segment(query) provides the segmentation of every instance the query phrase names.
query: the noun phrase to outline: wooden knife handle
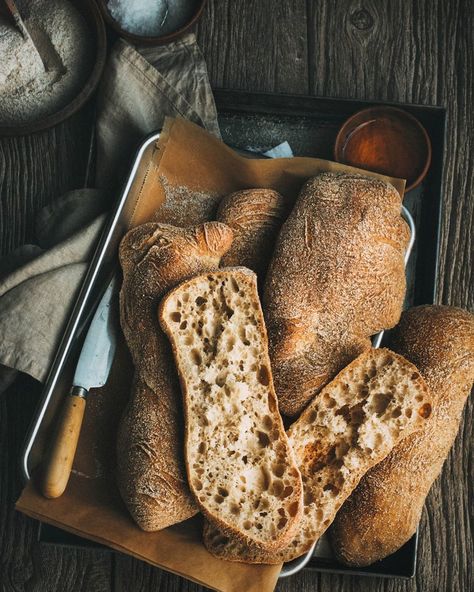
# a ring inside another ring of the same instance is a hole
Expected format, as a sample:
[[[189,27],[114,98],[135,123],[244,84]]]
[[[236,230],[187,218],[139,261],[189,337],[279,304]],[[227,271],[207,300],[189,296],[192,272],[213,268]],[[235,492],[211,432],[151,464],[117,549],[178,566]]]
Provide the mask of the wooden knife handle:
[[[57,431],[54,438],[43,476],[42,485],[42,494],[48,498],[56,498],[62,495],[68,483],[82,424],[86,403],[85,395],[87,390],[74,387],[67,396],[62,408]]]

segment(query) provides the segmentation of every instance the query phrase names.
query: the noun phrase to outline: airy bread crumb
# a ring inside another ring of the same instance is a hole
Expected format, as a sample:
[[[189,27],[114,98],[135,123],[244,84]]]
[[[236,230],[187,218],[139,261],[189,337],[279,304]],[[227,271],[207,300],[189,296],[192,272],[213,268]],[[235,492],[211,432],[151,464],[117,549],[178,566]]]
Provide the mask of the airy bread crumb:
[[[399,441],[420,427],[431,414],[431,406],[428,388],[414,365],[387,349],[372,349],[360,356],[342,371],[312,402],[287,432],[294,450],[303,479],[304,501],[304,515],[299,532],[287,548],[275,554],[263,553],[252,547],[245,548],[230,537],[226,539],[211,526],[205,528],[204,544],[213,554],[227,559],[257,563],[278,563],[291,560],[303,554],[326,530],[332,522],[338,510],[367,470],[386,457]]]
[[[157,531],[189,518],[199,511],[187,484],[183,453],[182,416],[178,378],[174,369],[171,349],[165,335],[156,324],[156,308],[161,298],[171,289],[184,280],[197,274],[217,269],[222,255],[232,244],[232,230],[224,224],[212,222],[185,229],[158,223],[148,223],[135,227],[126,234],[121,243],[119,253],[124,278],[120,296],[120,317],[121,325],[135,368],[134,379],[129,401],[120,420],[117,436],[117,482],[121,496],[135,522],[144,531]]]
[[[405,311],[399,324],[390,336],[390,346],[416,364],[431,390],[433,399],[433,413],[430,421],[396,446],[386,458],[367,473],[341,509],[331,528],[332,546],[338,560],[348,565],[359,566],[369,565],[394,553],[413,536],[420,520],[426,497],[433,483],[440,473],[458,432],[466,400],[469,396],[474,379],[474,314],[461,309],[447,306],[418,306]]]
[[[233,268],[194,277],[169,293],[160,306],[160,322],[171,341],[183,390],[186,421],[186,462],[190,488],[205,515],[225,532],[266,552],[273,552],[286,546],[298,529],[302,511],[302,487],[301,478],[278,411],[269,362],[266,332],[256,286],[256,274],[245,268]]]

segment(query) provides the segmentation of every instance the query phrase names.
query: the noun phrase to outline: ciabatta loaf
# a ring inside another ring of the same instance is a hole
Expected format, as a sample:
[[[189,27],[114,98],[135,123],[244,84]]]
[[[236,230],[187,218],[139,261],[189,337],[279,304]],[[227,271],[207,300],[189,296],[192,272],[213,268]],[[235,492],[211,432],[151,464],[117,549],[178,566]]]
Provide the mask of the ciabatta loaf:
[[[464,406],[474,380],[474,316],[465,310],[443,306],[423,306],[410,309],[403,313],[401,321],[392,334],[391,346],[416,364],[431,390],[433,399],[433,416],[421,429],[402,441],[385,460],[369,471],[338,514],[331,530],[333,547],[339,560],[350,565],[368,565],[393,553],[412,537],[418,525],[426,497],[440,471],[458,432]]]
[[[270,354],[280,409],[284,415],[297,416],[314,395],[357,355],[371,347],[370,337],[380,330],[394,326],[399,321],[405,292],[404,256],[410,232],[401,215],[401,197],[392,186],[380,180],[357,174],[322,173],[305,184],[291,213],[281,229],[265,282],[263,305],[269,338]]]
[[[234,238],[230,249],[221,260],[221,267],[244,266],[256,272],[259,280],[263,282],[272,255],[275,242],[280,228],[288,211],[287,205],[283,196],[273,189],[248,189],[235,192],[223,198],[219,205],[216,218],[217,220],[226,224],[233,230]]]
[[[183,458],[181,395],[170,346],[156,319],[156,308],[161,297],[181,281],[197,273],[217,268],[222,254],[229,248],[232,238],[232,230],[223,224],[212,222],[188,229],[177,228],[166,224],[147,223],[128,232],[121,243],[119,254],[124,276],[120,297],[120,314],[122,327],[135,367],[134,383],[130,399],[120,423],[117,444],[117,468],[120,493],[133,518],[142,529],[149,531],[159,530],[194,515],[198,510],[187,484]]]
[[[282,549],[298,531],[303,508],[301,478],[278,411],[269,361],[265,326],[258,296],[255,273],[245,268],[232,268],[195,277],[175,288],[162,301],[159,311],[160,321],[171,342],[184,396],[185,425],[185,456],[190,488],[204,514],[225,533],[268,552]]]
[[[215,525],[206,527],[204,543],[213,554],[227,559],[259,563],[278,563],[291,560],[303,554],[328,528],[340,507],[356,486],[367,470],[383,459],[398,442],[423,425],[431,413],[430,396],[426,385],[415,366],[400,356],[386,349],[370,350],[361,355],[339,374],[313,401],[287,432],[303,479],[304,501],[304,516],[298,534],[286,549],[274,554],[264,553],[251,546],[244,547],[233,538],[217,532]]]

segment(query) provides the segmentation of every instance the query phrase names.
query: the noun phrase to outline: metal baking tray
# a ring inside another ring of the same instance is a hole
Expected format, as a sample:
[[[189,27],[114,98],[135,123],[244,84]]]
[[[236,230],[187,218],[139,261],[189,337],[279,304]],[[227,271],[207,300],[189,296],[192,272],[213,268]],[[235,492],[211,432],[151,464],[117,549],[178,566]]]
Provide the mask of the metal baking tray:
[[[33,471],[39,464],[43,456],[45,445],[53,420],[65,394],[69,389],[74,368],[74,362],[78,357],[89,321],[118,264],[118,248],[121,239],[128,229],[135,206],[134,196],[142,185],[147,171],[147,164],[151,159],[160,135],[157,131],[143,142],[136,155],[130,173],[114,210],[105,226],[79,293],[44,387],[41,399],[32,424],[27,435],[21,467],[23,477],[25,481],[29,480]]]
[[[446,111],[444,107],[364,101],[269,93],[250,93],[242,91],[214,90],[222,138],[226,144],[239,149],[263,152],[287,139],[296,156],[310,156],[334,160],[333,148],[337,132],[346,119],[361,109],[378,105],[390,105],[401,108],[415,116],[426,129],[432,143],[432,162],[426,178],[421,185],[405,195],[404,204],[410,212],[415,222],[417,237],[408,268],[408,279],[407,306],[434,303],[437,283],[438,255],[441,222],[443,159],[445,140]]]
[[[156,148],[159,132],[148,137],[137,152],[130,174],[113,213],[104,230],[71,316],[43,391],[42,398],[27,437],[22,463],[22,474],[27,481],[41,459],[54,417],[64,393],[68,390],[74,363],[78,356],[90,317],[117,263],[117,251],[120,240],[127,229],[135,204],[129,197],[135,193],[144,181],[147,164]],[[310,97],[299,97],[217,91],[216,96],[223,139],[227,144],[242,150],[255,150],[262,152],[284,140],[289,140],[295,155],[309,155],[331,159],[328,146],[343,120],[353,112],[367,105],[360,102],[332,101]],[[436,283],[436,267],[438,246],[440,193],[440,168],[434,169],[440,146],[434,144],[429,125],[430,118],[425,120],[416,113],[430,134],[433,145],[433,171],[423,186],[406,196],[405,205],[414,217],[407,213],[407,219],[415,223],[418,239],[407,267],[407,305],[432,302]],[[400,551],[378,564],[355,571],[344,568],[332,558],[327,543],[319,543],[313,556],[307,556],[305,569],[338,573],[356,573],[360,575],[377,575],[385,577],[412,577],[415,569],[417,539],[415,535]],[[97,545],[48,525],[40,525],[39,537],[42,541],[70,546]],[[297,559],[299,563],[284,571],[282,575],[293,573],[304,566]],[[439,198],[429,202],[424,197],[428,189]],[[434,107],[436,116],[443,114],[442,124],[444,129],[444,111]],[[306,135],[300,132],[309,129]]]

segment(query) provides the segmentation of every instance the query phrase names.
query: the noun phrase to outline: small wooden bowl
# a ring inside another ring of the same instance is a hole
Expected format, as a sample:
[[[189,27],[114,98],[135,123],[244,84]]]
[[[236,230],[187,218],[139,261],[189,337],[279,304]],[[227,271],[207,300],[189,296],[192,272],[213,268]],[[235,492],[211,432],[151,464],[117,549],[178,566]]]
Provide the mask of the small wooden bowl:
[[[406,192],[418,186],[426,175],[430,165],[432,152],[430,139],[425,129],[416,118],[404,110],[392,107],[380,106],[365,109],[354,114],[343,124],[336,138],[334,153],[336,161],[360,168],[407,180]]]
[[[200,17],[205,6],[206,0],[190,0],[196,7],[190,20],[180,28],[175,31],[166,34],[162,36],[144,36],[132,33],[122,28],[118,22],[112,17],[107,7],[107,0],[97,0],[104,19],[107,24],[120,36],[136,45],[154,46],[159,45],[163,45],[175,40],[182,36],[192,28]]]
[[[0,136],[19,136],[38,132],[52,127],[69,118],[81,108],[91,97],[97,88],[104,67],[107,52],[105,26],[95,0],[72,0],[75,7],[85,19],[90,29],[91,40],[95,45],[95,60],[91,67],[90,74],[83,87],[72,101],[56,112],[35,121],[12,124],[0,124]]]

